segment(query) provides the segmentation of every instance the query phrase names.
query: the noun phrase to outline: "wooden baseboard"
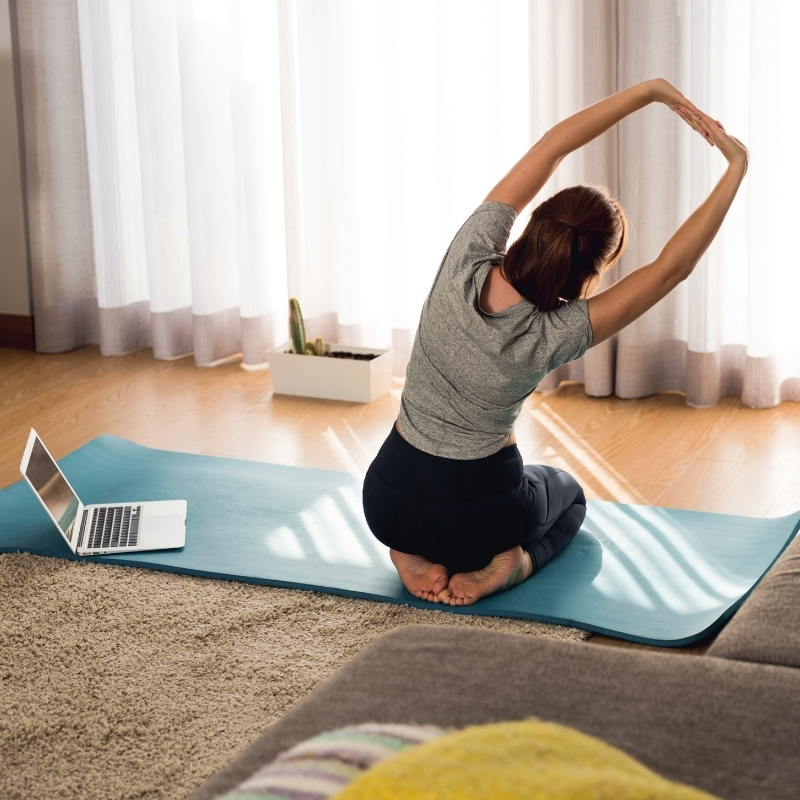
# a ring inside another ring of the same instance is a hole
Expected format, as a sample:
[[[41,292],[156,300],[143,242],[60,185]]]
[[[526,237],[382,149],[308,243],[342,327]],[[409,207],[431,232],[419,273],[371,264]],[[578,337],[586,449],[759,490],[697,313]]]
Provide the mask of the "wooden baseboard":
[[[32,316],[0,314],[0,348],[8,348],[30,350],[35,350],[34,326]]]

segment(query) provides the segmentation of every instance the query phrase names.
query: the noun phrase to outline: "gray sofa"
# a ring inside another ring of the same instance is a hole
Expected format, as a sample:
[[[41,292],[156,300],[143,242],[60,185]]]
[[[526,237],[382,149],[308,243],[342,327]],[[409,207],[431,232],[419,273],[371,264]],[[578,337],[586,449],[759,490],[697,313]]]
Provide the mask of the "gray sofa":
[[[228,791],[288,747],[322,731],[367,721],[431,724],[449,727],[535,717],[568,725],[617,746],[663,776],[690,784],[727,800],[789,800],[800,797],[800,538],[795,539],[703,656],[610,647],[596,644],[554,641],[484,631],[436,626],[409,626],[384,635],[351,660],[194,793],[189,800],[208,800]]]

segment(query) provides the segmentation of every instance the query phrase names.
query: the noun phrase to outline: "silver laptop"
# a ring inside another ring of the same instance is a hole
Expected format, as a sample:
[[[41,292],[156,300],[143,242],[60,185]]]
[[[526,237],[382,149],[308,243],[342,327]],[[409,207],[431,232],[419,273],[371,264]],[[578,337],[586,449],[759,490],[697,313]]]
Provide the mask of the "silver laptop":
[[[31,429],[20,467],[21,473],[32,488],[72,551],[78,555],[90,555],[174,548],[185,546],[186,500],[127,502],[83,505],[36,432]]]

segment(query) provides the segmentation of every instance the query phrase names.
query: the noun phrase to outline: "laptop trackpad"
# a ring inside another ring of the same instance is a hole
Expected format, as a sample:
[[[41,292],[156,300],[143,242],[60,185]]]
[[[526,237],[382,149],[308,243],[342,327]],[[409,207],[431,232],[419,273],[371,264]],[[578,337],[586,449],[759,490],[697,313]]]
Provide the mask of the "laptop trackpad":
[[[182,530],[183,522],[183,517],[180,515],[172,515],[168,516],[148,516],[145,521],[145,533],[149,534],[162,535],[174,534],[178,533]]]

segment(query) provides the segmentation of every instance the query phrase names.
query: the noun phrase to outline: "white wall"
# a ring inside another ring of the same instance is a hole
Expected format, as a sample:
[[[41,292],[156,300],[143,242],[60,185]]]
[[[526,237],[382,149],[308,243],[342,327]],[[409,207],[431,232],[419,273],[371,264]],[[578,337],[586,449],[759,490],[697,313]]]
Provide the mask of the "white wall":
[[[0,0],[0,314],[31,315],[23,210],[23,201],[17,111],[14,80],[10,23],[9,0]]]

